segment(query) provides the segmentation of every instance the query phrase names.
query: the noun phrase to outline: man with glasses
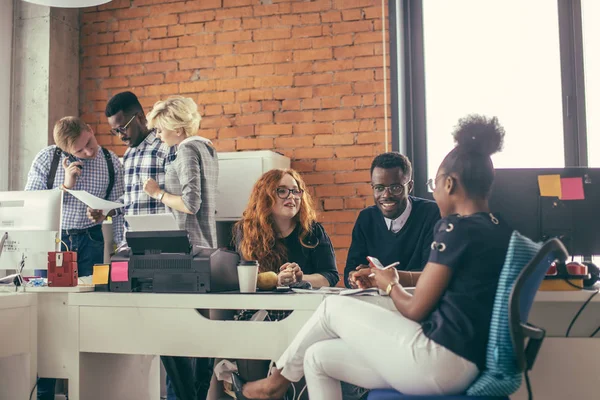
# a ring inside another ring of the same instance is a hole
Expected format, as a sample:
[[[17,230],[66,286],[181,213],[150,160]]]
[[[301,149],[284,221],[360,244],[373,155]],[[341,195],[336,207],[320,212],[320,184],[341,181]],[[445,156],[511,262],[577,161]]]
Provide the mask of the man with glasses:
[[[106,106],[105,113],[113,135],[117,136],[129,147],[125,153],[123,160],[125,192],[123,198],[124,207],[122,211],[127,215],[140,215],[166,213],[166,208],[160,201],[145,194],[143,189],[145,181],[152,177],[164,190],[165,178],[165,164],[175,158],[176,150],[175,146],[170,148],[163,144],[160,139],[156,137],[154,130],[148,129],[145,113],[137,97],[134,93],[127,91],[116,94],[110,99]],[[105,218],[101,211],[88,209],[89,218],[99,222]]]
[[[371,167],[371,185],[373,189],[375,205],[367,208],[359,214],[352,233],[352,240],[344,272],[346,287],[358,287],[353,275],[359,269],[367,267],[367,256],[378,258],[384,266],[399,261],[400,279],[403,286],[415,286],[417,280],[428,259],[435,224],[440,218],[439,210],[435,202],[415,197],[409,195],[413,188],[412,173],[412,166],[407,157],[398,153],[391,152],[379,155],[373,161]]]

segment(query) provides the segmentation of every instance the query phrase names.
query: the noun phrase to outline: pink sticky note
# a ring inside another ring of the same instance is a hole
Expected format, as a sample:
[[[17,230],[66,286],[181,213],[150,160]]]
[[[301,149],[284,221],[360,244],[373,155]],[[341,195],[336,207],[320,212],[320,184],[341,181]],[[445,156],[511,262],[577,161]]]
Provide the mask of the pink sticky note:
[[[561,190],[562,192],[560,198],[562,200],[584,200],[585,198],[582,177],[576,177],[574,178],[561,178]]]
[[[111,281],[116,282],[124,282],[128,281],[128,262],[124,262],[113,262],[111,265]]]

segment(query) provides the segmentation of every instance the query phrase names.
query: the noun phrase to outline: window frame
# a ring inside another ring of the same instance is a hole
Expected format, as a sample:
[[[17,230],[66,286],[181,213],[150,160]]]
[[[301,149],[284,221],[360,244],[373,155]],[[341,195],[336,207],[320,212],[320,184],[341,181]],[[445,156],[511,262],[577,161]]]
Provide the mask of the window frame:
[[[423,0],[389,0],[391,92],[392,110],[392,150],[401,152],[409,157],[413,164],[414,194],[419,197],[432,198],[426,187],[428,161],[427,156],[426,95],[424,53]],[[585,90],[581,4],[581,0],[557,0],[560,56],[562,105],[565,167],[578,166],[588,167],[585,98]]]

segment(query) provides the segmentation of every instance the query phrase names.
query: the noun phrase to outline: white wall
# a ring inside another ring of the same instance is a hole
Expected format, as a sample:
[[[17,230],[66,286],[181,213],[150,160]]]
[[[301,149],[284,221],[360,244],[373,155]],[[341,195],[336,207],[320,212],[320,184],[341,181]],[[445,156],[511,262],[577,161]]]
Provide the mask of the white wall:
[[[0,0],[0,103],[0,191],[4,191],[8,190],[9,175],[9,158],[10,108],[11,86],[12,51],[13,23],[13,0]]]

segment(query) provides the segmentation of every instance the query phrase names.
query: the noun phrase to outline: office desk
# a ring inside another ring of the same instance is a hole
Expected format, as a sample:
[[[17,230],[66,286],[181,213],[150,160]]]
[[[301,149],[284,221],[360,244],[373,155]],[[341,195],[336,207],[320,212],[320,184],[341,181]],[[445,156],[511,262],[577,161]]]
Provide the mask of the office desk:
[[[315,294],[255,294],[233,295],[212,294],[204,295],[93,292],[95,293],[63,293],[49,311],[55,324],[62,320],[61,336],[49,335],[45,338],[46,345],[53,341],[55,345],[52,356],[60,360],[60,375],[49,375],[69,379],[70,399],[159,399],[159,363],[158,354],[180,356],[270,359],[277,359],[300,328],[326,296]],[[531,321],[541,325],[547,324],[549,337],[543,347],[531,377],[536,398],[548,400],[570,398],[581,400],[598,398],[592,389],[600,359],[600,339],[561,338],[570,320],[587,296],[577,292],[542,292],[537,295],[531,315]],[[295,311],[286,319],[278,322],[216,321],[207,319],[199,314],[195,309],[286,309]],[[573,335],[584,335],[585,325],[600,324],[600,294],[581,316],[581,326],[573,330]],[[389,297],[365,297],[360,300],[373,302],[387,308],[394,308]],[[525,399],[522,389],[513,399]],[[586,365],[585,369],[573,366]],[[47,294],[53,298],[59,294]]]
[[[10,293],[0,292],[0,399],[28,399],[31,391],[35,385],[37,372],[37,295],[24,293]]]

